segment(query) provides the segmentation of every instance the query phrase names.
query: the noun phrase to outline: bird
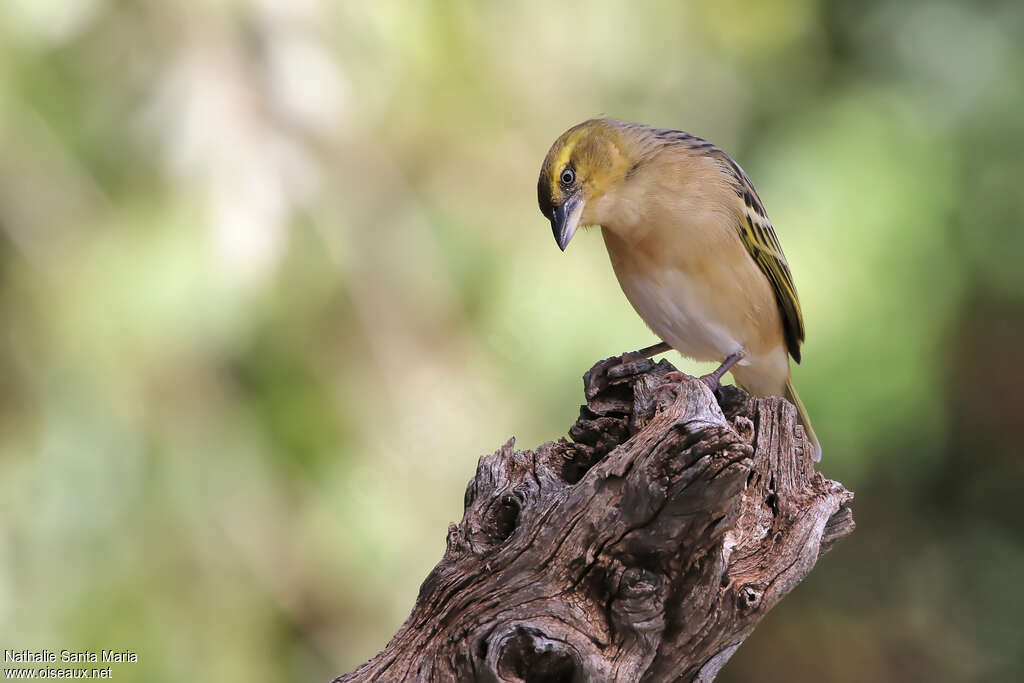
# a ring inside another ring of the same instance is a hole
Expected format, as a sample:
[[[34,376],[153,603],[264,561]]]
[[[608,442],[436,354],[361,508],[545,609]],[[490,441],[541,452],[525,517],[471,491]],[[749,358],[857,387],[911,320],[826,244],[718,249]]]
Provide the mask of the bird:
[[[596,118],[574,125],[555,140],[543,162],[538,181],[538,201],[541,212],[549,220],[557,245],[564,252],[579,227],[599,226],[615,275],[629,303],[662,342],[636,353],[649,356],[672,348],[693,360],[720,362],[718,369],[703,378],[714,391],[727,371],[738,385],[754,396],[782,396],[794,404],[817,462],[822,450],[807,412],[792,384],[790,358],[799,363],[805,334],[804,321],[791,270],[763,204],[745,171],[719,147],[691,133],[608,118]]]

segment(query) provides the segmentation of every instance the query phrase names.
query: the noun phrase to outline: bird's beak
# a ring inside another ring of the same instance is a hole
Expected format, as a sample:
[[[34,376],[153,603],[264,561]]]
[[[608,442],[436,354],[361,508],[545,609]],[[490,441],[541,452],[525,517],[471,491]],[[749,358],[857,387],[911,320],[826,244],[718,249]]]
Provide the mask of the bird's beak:
[[[561,205],[554,208],[550,219],[555,240],[562,251],[566,249],[577,229],[583,212],[584,202],[580,197],[580,192],[578,191],[565,199]]]

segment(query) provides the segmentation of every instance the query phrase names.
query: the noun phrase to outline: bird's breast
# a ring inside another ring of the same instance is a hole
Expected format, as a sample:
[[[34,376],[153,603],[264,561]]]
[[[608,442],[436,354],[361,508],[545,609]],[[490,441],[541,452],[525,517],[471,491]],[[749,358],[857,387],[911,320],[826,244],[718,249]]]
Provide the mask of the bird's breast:
[[[655,334],[681,352],[697,360],[721,360],[744,347],[736,330],[730,329],[729,323],[716,307],[714,297],[710,297],[705,284],[684,271],[672,269],[664,269],[651,272],[638,272],[633,269],[617,269],[616,273],[624,293],[634,308]]]
[[[734,234],[716,234],[707,230],[671,231],[667,240],[663,229],[655,230],[644,243],[631,244],[607,229],[602,229],[615,273],[628,300],[654,333],[685,355],[698,360],[720,361],[739,350],[753,356],[782,344],[781,321],[770,285]]]

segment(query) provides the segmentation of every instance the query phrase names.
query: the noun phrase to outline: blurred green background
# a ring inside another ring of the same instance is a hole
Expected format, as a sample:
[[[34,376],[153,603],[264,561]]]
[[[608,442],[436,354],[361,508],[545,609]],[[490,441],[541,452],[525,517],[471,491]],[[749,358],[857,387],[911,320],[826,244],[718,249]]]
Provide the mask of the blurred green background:
[[[618,289],[598,235],[584,234],[562,255],[536,205],[536,174],[550,143],[568,126],[600,113],[690,131],[717,142],[745,166],[765,202],[793,267],[809,330],[796,380],[824,445],[823,471],[855,491],[858,527],[760,627],[722,674],[723,681],[1024,681],[1024,519],[1018,506],[1024,475],[1020,436],[1024,423],[1024,5],[1020,2],[842,2],[838,0],[723,0],[713,3],[435,2],[6,0],[0,8],[0,648],[132,648],[140,662],[113,666],[116,680],[324,681],[375,654],[408,614],[420,582],[442,554],[447,523],[460,519],[463,491],[477,460],[514,433],[525,448],[565,434],[582,399],[580,377],[593,361],[654,342]]]

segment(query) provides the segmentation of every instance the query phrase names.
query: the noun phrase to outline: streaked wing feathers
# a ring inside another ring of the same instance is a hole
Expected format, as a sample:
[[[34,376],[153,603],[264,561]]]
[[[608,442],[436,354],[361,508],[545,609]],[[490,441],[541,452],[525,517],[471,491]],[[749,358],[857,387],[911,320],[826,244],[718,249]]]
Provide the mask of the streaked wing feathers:
[[[800,346],[805,337],[802,313],[791,272],[771,223],[766,217],[753,211],[745,210],[743,214],[743,222],[738,227],[740,236],[746,248],[767,278],[772,286],[782,315],[783,326],[788,350],[796,362],[800,363],[801,357]]]

